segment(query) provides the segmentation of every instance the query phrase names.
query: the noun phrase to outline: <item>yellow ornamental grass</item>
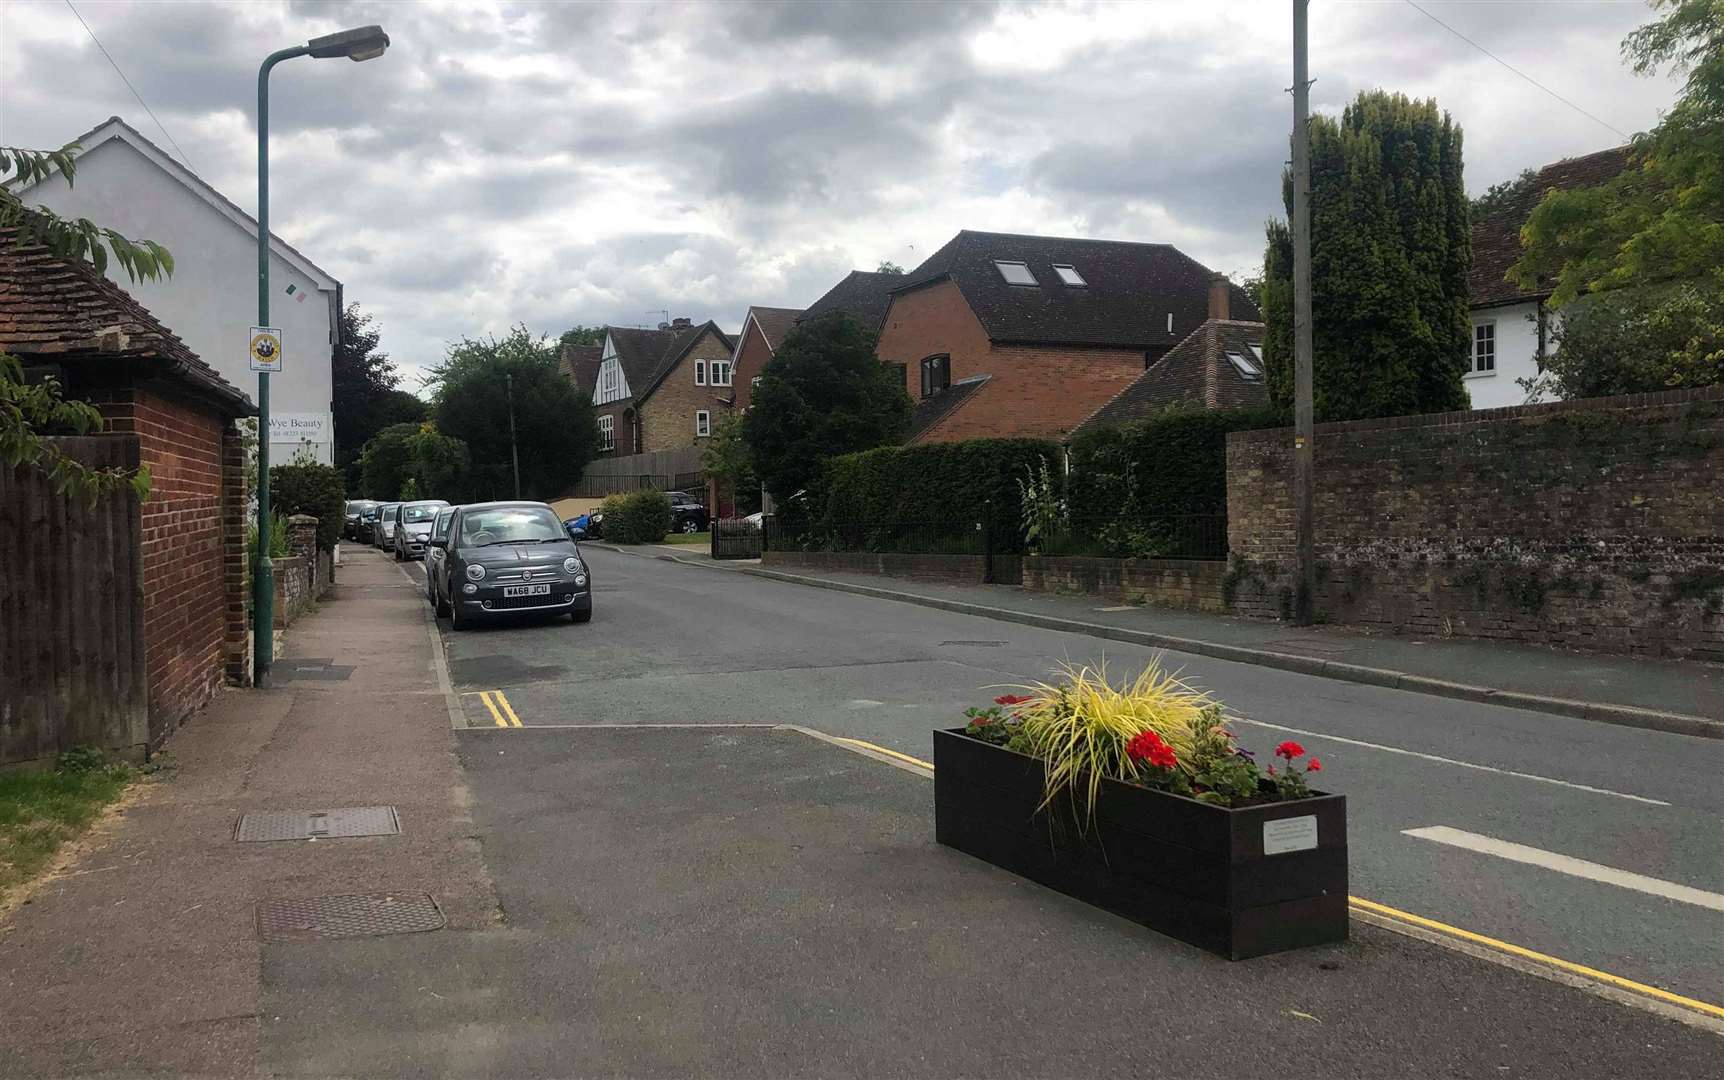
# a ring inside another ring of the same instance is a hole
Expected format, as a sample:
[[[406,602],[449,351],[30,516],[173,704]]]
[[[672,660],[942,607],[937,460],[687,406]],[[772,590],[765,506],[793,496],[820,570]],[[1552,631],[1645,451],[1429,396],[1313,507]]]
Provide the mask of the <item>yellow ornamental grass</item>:
[[[1193,688],[1152,660],[1132,682],[1117,689],[1108,682],[1105,662],[1095,668],[1061,665],[1059,683],[1034,683],[1021,688],[1031,699],[1012,709],[1021,722],[1026,751],[1044,760],[1046,771],[1044,809],[1062,792],[1069,792],[1075,803],[1083,795],[1083,821],[1091,817],[1103,777],[1131,779],[1138,770],[1125,751],[1131,739],[1144,730],[1154,730],[1173,750],[1186,769],[1201,731],[1215,723],[1215,714],[1204,711],[1216,704],[1208,693]]]

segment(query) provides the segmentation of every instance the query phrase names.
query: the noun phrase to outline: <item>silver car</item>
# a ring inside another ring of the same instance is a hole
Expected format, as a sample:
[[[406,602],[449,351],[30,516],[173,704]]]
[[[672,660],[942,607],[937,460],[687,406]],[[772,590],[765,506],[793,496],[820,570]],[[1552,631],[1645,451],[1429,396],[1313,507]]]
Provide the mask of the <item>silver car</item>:
[[[392,542],[392,548],[395,560],[402,561],[420,558],[425,554],[427,540],[431,533],[437,512],[451,505],[443,500],[420,500],[401,504],[398,508]]]
[[[378,509],[376,521],[373,527],[372,544],[380,550],[388,550],[393,542],[393,535],[400,503],[383,503]]]

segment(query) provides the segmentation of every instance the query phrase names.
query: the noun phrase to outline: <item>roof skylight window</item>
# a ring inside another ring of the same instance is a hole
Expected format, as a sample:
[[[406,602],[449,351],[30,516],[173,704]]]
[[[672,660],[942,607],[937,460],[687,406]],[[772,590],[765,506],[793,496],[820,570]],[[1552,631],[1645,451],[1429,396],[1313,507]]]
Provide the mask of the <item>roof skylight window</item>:
[[[1064,284],[1068,286],[1081,287],[1088,284],[1075,267],[1068,264],[1054,264],[1054,269]]]
[[[1026,264],[1020,261],[1010,261],[996,260],[995,264],[1005,281],[1010,284],[1024,286],[1034,286],[1038,284],[1037,280]]]
[[[1244,380],[1253,382],[1262,380],[1263,376],[1262,368],[1252,359],[1240,353],[1234,352],[1227,352],[1226,357]]]

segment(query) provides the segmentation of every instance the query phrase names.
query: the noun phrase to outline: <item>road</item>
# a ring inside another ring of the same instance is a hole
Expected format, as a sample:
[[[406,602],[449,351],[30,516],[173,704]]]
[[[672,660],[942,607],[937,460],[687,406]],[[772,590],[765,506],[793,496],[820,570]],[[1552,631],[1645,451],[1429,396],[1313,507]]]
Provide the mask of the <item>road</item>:
[[[1282,738],[1296,738],[1325,760],[1324,784],[1349,796],[1352,891],[1358,897],[1706,1002],[1724,1003],[1724,790],[1718,784],[1724,749],[1718,742],[1420,695],[1168,652],[1162,661],[1227,702],[1247,745],[1263,754]],[[472,737],[504,738],[497,726],[791,723],[928,758],[933,727],[958,725],[964,707],[984,703],[1007,686],[1047,675],[1057,662],[1101,663],[1122,677],[1153,658],[1153,650],[622,553],[588,549],[597,584],[593,623],[521,622],[453,634],[442,624],[450,674]]]

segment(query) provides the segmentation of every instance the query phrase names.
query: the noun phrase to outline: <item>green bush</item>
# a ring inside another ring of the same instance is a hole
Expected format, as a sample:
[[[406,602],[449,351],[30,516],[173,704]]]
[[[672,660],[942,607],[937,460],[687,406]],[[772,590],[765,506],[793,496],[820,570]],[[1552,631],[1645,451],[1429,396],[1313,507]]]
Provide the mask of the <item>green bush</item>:
[[[271,508],[283,515],[304,514],[319,518],[317,542],[321,549],[332,549],[340,537],[344,522],[346,495],[345,481],[341,471],[331,466],[314,463],[303,463],[277,466],[270,468]]]
[[[1066,482],[1069,511],[1073,523],[1108,521],[1122,530],[1155,532],[1164,528],[1168,517],[1226,514],[1226,437],[1229,432],[1287,425],[1291,419],[1275,408],[1216,411],[1187,409],[1170,411],[1145,421],[1082,434],[1071,442],[1071,470]]]
[[[614,494],[606,497],[600,507],[603,517],[602,538],[606,541],[624,544],[655,543],[662,541],[671,529],[672,511],[669,497],[662,492],[644,490],[625,494]]]
[[[1062,449],[1052,441],[1015,437],[880,448],[831,459],[825,476],[823,511],[827,523],[938,523],[977,520],[990,509],[994,520],[1010,531],[1021,518],[1021,479],[1045,462],[1058,474]]]

